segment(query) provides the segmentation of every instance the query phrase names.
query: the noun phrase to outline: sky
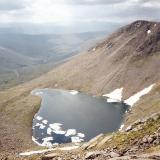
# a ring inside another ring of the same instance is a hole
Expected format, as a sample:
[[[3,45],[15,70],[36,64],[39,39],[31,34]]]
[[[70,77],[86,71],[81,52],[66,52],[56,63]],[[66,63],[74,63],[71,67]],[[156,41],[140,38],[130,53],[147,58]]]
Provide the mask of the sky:
[[[81,25],[112,23],[126,24],[139,19],[152,20],[160,21],[160,0],[0,0],[0,17],[1,23],[24,23],[45,24],[50,23],[54,24],[58,26],[71,26],[76,24]]]

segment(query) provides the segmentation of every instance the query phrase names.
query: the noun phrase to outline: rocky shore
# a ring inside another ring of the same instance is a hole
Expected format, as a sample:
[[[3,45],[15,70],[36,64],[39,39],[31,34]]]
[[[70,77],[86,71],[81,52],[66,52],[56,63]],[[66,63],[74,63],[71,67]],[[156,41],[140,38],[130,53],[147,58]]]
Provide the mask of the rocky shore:
[[[155,159],[158,160],[160,159],[160,125],[159,127],[160,121],[160,113],[156,113],[147,118],[138,120],[128,127],[116,133],[112,133],[108,135],[102,134],[99,135],[93,139],[88,142],[81,144],[79,144],[79,147],[73,148],[75,147],[70,147],[73,149],[61,149],[57,147],[57,149],[53,151],[49,151],[42,154],[36,154],[28,156],[18,156],[17,159],[26,160],[24,159],[35,160],[85,160],[89,159],[94,160],[104,160],[111,159],[116,160],[120,159],[123,160],[128,159],[151,160]],[[11,160],[9,158],[5,160]],[[66,144],[66,146],[64,148],[68,146]]]

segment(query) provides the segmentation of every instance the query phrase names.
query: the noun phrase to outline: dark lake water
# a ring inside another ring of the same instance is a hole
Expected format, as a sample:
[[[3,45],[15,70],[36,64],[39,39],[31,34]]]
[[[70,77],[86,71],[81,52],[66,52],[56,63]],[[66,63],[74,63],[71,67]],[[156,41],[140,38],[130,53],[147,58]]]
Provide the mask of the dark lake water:
[[[35,116],[33,120],[33,136],[35,141],[42,145],[50,145],[54,143],[80,142],[89,140],[94,137],[101,133],[113,132],[119,129],[122,123],[124,114],[128,108],[128,106],[122,103],[108,103],[106,99],[99,97],[95,97],[81,93],[77,93],[73,91],[71,92],[63,90],[49,89],[39,89],[33,91],[32,94],[37,95],[42,97],[42,101],[41,106],[38,112]]]

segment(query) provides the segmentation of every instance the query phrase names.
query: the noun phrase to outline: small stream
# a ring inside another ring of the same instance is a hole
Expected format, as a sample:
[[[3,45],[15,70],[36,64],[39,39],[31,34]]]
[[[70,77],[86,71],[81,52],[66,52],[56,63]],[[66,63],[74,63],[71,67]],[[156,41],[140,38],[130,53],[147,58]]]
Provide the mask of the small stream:
[[[120,127],[122,123],[124,115],[126,111],[129,107],[123,103],[108,103],[106,98],[100,97],[94,97],[83,93],[79,93],[75,91],[70,91],[54,89],[37,89],[33,91],[32,90],[32,94],[43,97],[42,98],[41,106],[38,112],[35,116],[33,120],[33,128],[32,126],[33,133],[33,137],[34,141],[40,145],[45,146],[50,146],[56,143],[61,144],[59,143],[80,142],[87,141],[101,133],[107,133],[117,131]]]

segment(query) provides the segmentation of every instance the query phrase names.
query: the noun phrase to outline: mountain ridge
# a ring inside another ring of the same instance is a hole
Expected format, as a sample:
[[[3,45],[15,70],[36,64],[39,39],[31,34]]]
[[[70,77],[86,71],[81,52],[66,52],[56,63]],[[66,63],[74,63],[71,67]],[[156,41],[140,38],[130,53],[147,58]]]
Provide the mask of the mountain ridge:
[[[137,21],[124,27],[112,34],[105,40],[94,47],[85,52],[75,56],[63,64],[53,69],[53,70],[38,78],[5,91],[0,92],[0,119],[1,123],[0,130],[1,143],[2,145],[1,150],[5,153],[10,150],[12,154],[26,150],[37,148],[31,140],[31,121],[38,109],[41,101],[40,98],[30,95],[30,91],[36,88],[53,88],[74,89],[98,96],[111,92],[115,89],[123,87],[124,88],[123,95],[123,99],[126,99],[139,91],[152,84],[156,83],[156,86],[151,93],[145,96],[134,106],[132,111],[127,116],[125,120],[125,124],[129,125],[136,119],[140,119],[142,115],[141,112],[141,105],[144,109],[143,116],[150,117],[151,106],[153,109],[152,113],[157,112],[160,107],[159,97],[160,97],[160,86],[159,82],[160,78],[160,69],[159,34],[160,24],[155,22],[141,21]],[[144,48],[141,52],[135,50],[144,44],[147,43],[147,48]],[[12,136],[10,135],[11,131],[10,127],[15,129],[12,132]],[[16,121],[19,121],[18,125],[14,125]],[[17,116],[17,112],[22,113]],[[148,45],[149,41],[151,45]]]

